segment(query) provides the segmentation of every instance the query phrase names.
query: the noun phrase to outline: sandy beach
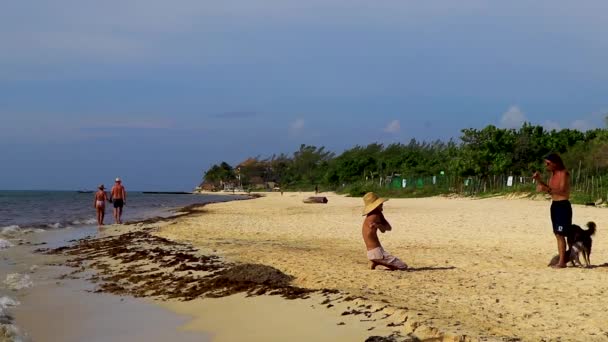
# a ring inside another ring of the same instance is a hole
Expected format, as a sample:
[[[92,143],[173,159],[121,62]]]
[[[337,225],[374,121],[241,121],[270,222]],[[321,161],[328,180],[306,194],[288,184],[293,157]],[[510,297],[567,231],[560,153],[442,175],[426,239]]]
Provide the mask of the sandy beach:
[[[443,335],[455,336],[520,338],[524,340],[604,340],[608,338],[608,316],[603,312],[608,303],[605,293],[608,289],[608,250],[602,222],[607,222],[608,210],[574,205],[574,222],[582,225],[591,219],[599,224],[591,260],[596,267],[590,269],[572,268],[556,270],[547,267],[548,260],[556,253],[556,244],[550,228],[549,201],[522,199],[480,199],[454,198],[392,199],[385,205],[385,214],[395,229],[379,237],[386,249],[409,264],[414,270],[410,272],[371,271],[366,269],[367,263],[360,231],[362,199],[326,194],[330,203],[323,205],[303,204],[302,199],[312,194],[299,193],[273,194],[254,200],[209,205],[202,210],[204,215],[181,218],[178,224],[165,226],[157,234],[172,240],[190,243],[199,248],[214,251],[231,260],[269,265],[295,277],[294,284],[306,288],[338,289],[374,302],[384,302],[395,308],[406,308],[400,313],[409,317],[410,328],[421,338]]]
[[[312,193],[268,193],[258,199],[211,204],[194,210],[186,216],[106,230],[105,239],[84,241],[77,248],[58,251],[73,256],[71,266],[97,269],[102,275],[88,279],[98,284],[99,291],[150,298],[164,307],[191,319],[180,329],[207,333],[216,341],[248,340],[253,341],[289,340],[294,341],[362,341],[371,336],[394,337],[383,341],[493,341],[538,340],[598,341],[608,339],[608,318],[603,311],[608,303],[604,293],[608,290],[608,252],[603,232],[608,210],[574,205],[574,222],[582,225],[591,219],[598,224],[591,261],[594,267],[587,269],[570,267],[561,271],[546,266],[557,250],[548,215],[550,202],[546,200],[493,198],[489,199],[452,198],[392,199],[385,205],[385,213],[394,230],[379,236],[385,248],[408,263],[412,269],[408,272],[369,270],[361,234],[361,199],[323,193],[330,201],[326,204],[305,204],[301,202]],[[273,293],[280,296],[259,295]]]

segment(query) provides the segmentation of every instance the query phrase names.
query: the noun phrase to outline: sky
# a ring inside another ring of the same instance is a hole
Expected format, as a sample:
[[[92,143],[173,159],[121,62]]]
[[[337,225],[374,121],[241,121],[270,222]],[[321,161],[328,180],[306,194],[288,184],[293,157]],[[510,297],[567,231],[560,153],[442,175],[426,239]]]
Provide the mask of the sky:
[[[584,130],[603,126],[603,117],[608,111],[608,27],[605,23],[608,1],[590,0],[583,4],[570,1],[463,1],[259,0],[165,0],[43,0],[35,1],[5,0],[0,5],[0,189],[91,189],[100,183],[111,184],[115,176],[121,176],[128,190],[190,190],[199,183],[206,168],[220,161],[235,164],[251,156],[267,157],[275,153],[293,153],[302,143],[323,146],[338,153],[356,145],[458,138],[462,128],[481,128],[490,124],[507,128],[519,127],[525,120],[552,129],[573,128]]]

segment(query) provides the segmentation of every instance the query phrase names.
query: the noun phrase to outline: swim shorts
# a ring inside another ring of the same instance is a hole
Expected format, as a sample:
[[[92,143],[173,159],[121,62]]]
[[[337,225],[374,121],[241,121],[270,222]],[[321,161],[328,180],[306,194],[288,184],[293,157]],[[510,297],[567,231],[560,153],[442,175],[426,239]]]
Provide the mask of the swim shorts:
[[[381,247],[378,247],[367,251],[367,256],[369,260],[377,263],[378,264],[386,266],[403,270],[409,268],[404,262],[397,258],[391,255]]]
[[[113,199],[113,204],[114,208],[122,208],[124,204],[123,199]]]
[[[550,208],[551,218],[553,229],[554,234],[562,236],[568,236],[570,232],[572,223],[572,208],[571,203],[567,200],[561,200],[559,201],[553,201]]]

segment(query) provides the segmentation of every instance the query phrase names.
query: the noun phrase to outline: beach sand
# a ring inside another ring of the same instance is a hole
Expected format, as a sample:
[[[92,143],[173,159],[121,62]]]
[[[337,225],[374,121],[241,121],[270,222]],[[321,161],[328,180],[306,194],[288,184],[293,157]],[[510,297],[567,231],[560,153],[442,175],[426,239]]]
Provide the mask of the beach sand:
[[[364,303],[389,305],[382,312],[390,314],[395,322],[406,322],[399,328],[404,334],[411,333],[420,338],[495,338],[506,340],[520,338],[527,341],[550,340],[570,340],[591,341],[608,339],[608,316],[604,311],[608,304],[608,242],[605,237],[603,223],[608,221],[608,210],[574,205],[574,222],[582,226],[591,219],[598,224],[591,261],[596,267],[590,269],[574,268],[559,270],[548,268],[547,264],[556,251],[556,242],[551,230],[549,215],[550,201],[506,198],[482,199],[455,198],[393,199],[385,204],[385,214],[394,230],[379,236],[387,251],[402,259],[413,268],[410,272],[369,271],[361,236],[362,200],[325,193],[329,204],[303,204],[301,200],[313,194],[305,193],[269,193],[255,200],[213,204],[200,209],[201,214],[179,218],[175,224],[163,225],[156,235],[193,245],[201,250],[215,253],[230,261],[268,265],[296,278],[292,285],[312,289],[336,289],[363,298]],[[237,339],[238,329],[211,325],[195,318],[187,327],[221,335],[229,330],[232,337]],[[172,310],[194,316],[210,317],[206,309],[192,310],[197,304],[166,303]],[[230,305],[210,305],[217,315],[230,316]],[[379,320],[378,327],[387,323]]]

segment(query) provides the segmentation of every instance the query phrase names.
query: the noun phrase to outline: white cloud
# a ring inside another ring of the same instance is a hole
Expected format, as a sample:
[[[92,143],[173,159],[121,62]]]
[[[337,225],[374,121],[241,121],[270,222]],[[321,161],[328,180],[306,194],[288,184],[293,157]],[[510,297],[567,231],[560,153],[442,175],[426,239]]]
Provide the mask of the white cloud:
[[[572,128],[581,131],[587,131],[595,127],[588,121],[586,120],[580,119],[572,122],[571,125]]]
[[[399,120],[393,120],[388,124],[384,130],[385,132],[392,133],[398,133],[401,129]]]
[[[289,134],[292,136],[299,136],[305,127],[305,122],[302,118],[298,118],[290,124],[289,129]]]
[[[522,112],[518,106],[512,105],[502,116],[500,123],[501,127],[508,128],[520,128],[523,123],[527,121],[526,115]]]
[[[542,126],[546,129],[549,130],[561,130],[561,127],[559,123],[549,120],[548,120],[544,122]]]
[[[602,109],[587,115],[580,116],[579,119],[574,120],[570,125],[571,128],[581,131],[586,131],[598,128],[606,127],[608,124],[608,113],[606,109]]]
[[[106,122],[89,120],[82,123],[79,128],[85,130],[108,129],[118,128],[121,129],[170,129],[175,127],[175,124],[173,120],[168,118],[141,118],[133,117],[131,118],[110,118],[106,119]]]

